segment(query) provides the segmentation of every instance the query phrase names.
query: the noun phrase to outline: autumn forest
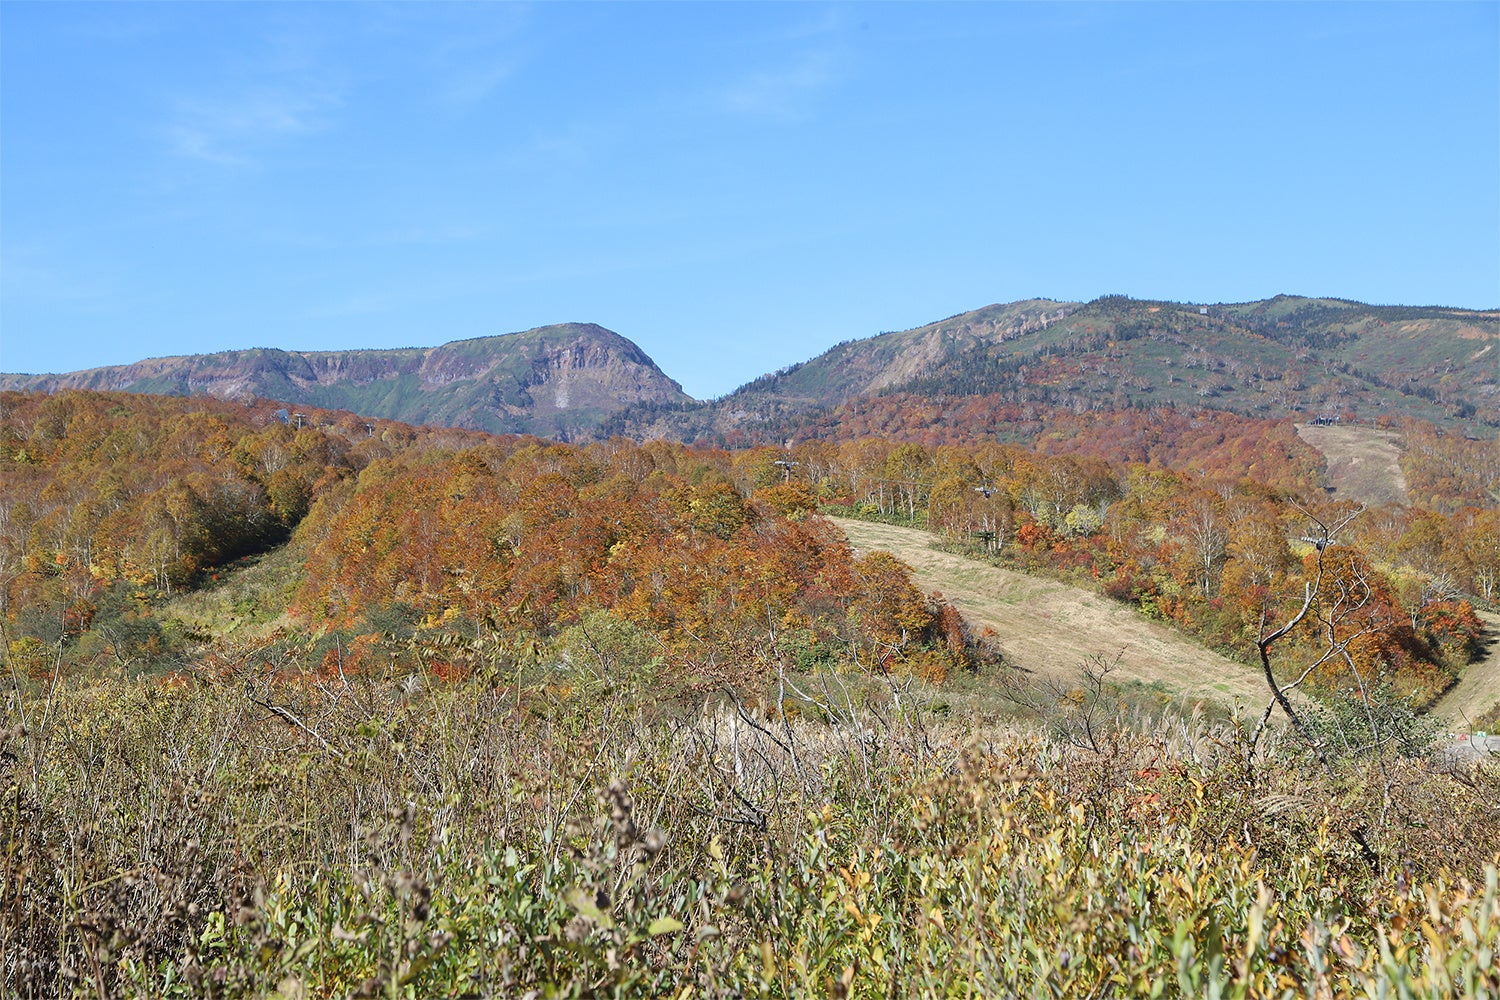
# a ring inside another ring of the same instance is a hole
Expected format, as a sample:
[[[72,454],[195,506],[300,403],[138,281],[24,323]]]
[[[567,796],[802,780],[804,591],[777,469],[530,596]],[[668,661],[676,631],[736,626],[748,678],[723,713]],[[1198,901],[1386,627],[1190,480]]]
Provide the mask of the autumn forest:
[[[1483,611],[1500,604],[1500,458],[1493,444],[1412,419],[1394,420],[1409,503],[1368,506],[1325,489],[1325,460],[1288,421],[1177,408],[1078,411],[992,396],[877,396],[828,412],[783,446],[724,448],[614,438],[578,444],[406,424],[271,402],[66,391],[0,394],[0,610],[10,692],[0,751],[3,995],[365,995],[746,995],[961,994],[954,961],[992,989],[1202,991],[1341,996],[1402,980],[1423,996],[1496,995],[1494,773],[1443,762],[1433,708],[1486,653]],[[1048,693],[1005,658],[1000,642],[889,552],[855,550],[829,515],[920,527],[946,552],[1097,593],[1275,681],[1263,705],[1189,705],[1115,688],[1095,669]],[[1085,945],[1072,918],[1009,925],[995,905],[1060,899],[1133,949],[1055,961]],[[1230,849],[1245,866],[1190,876],[1223,880],[1197,903],[1187,875],[1140,870],[1159,855],[1209,856]],[[1097,887],[1150,883],[1166,895],[1156,909]],[[86,837],[52,828],[93,813]],[[265,824],[287,824],[278,847],[257,838]],[[296,789],[298,816],[268,804]],[[299,882],[300,863],[338,873]],[[1425,933],[1402,913],[1429,906]],[[132,931],[130,913],[164,913]]]

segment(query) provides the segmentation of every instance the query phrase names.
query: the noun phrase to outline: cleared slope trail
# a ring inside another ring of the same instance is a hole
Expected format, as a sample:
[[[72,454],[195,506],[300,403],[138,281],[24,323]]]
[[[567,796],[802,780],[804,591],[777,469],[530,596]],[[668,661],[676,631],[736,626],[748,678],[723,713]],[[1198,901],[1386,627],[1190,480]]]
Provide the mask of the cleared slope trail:
[[[1434,708],[1434,714],[1449,720],[1458,731],[1466,731],[1470,723],[1500,702],[1500,615],[1480,610],[1479,615],[1486,625],[1486,650],[1482,659],[1468,666],[1457,684],[1440,699]]]
[[[1119,660],[1114,679],[1156,683],[1189,700],[1213,700],[1228,705],[1237,703],[1258,714],[1270,698],[1261,673],[1199,646],[1166,627],[1104,597],[1070,585],[1001,568],[935,549],[933,536],[926,531],[848,519],[833,519],[858,551],[887,550],[913,568],[917,584],[924,591],[938,591],[976,626],[995,629],[998,645],[1011,663],[1041,675],[1073,677],[1079,663],[1096,654]]]
[[[1395,432],[1349,425],[1321,425],[1297,424],[1298,437],[1323,453],[1327,464],[1327,480],[1336,496],[1375,505],[1408,502],[1405,477],[1400,467],[1399,435]]]

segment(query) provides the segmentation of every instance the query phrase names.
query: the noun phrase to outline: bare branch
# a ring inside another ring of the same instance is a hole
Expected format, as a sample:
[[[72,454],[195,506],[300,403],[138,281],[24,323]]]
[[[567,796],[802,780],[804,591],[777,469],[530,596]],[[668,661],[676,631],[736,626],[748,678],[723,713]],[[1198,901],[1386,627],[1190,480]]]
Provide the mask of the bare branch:
[[[310,735],[330,753],[339,760],[344,760],[344,754],[313,729],[304,723],[286,707],[272,703],[268,698],[256,698],[253,681],[247,681],[246,688],[247,699],[282,719],[290,726],[300,729]]]

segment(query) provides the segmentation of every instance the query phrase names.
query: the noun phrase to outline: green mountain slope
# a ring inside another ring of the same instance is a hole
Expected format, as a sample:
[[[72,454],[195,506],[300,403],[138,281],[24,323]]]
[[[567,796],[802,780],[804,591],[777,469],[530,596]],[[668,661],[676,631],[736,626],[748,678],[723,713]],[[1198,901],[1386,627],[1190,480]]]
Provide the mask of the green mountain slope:
[[[1352,417],[1368,421],[1384,416],[1414,416],[1440,423],[1500,426],[1500,369],[1492,348],[1500,336],[1500,314],[1435,308],[1375,307],[1356,303],[1282,296],[1258,303],[1201,306],[1110,297],[1089,303],[1028,336],[952,356],[923,375],[894,388],[916,393],[1014,392],[1036,400],[1080,407],[1157,405],[1202,406],[1260,416]]]
[[[226,399],[263,398],[351,411],[364,416],[513,433],[529,433],[566,439],[590,436],[609,413],[633,402],[680,405],[693,402],[635,343],[594,324],[560,324],[507,335],[452,342],[438,347],[385,350],[302,352],[260,349],[158,359],[55,376],[0,376],[0,390],[83,388],[175,395],[207,394]]]
[[[720,400],[689,410],[631,406],[605,425],[619,433],[766,442],[799,435],[799,422],[838,420],[829,410],[858,397],[901,394],[928,398],[997,395],[1011,401],[1064,407],[1077,412],[1110,408],[1171,406],[1225,410],[1257,417],[1372,421],[1410,416],[1471,433],[1493,434],[1500,425],[1500,314],[1435,307],[1391,307],[1287,296],[1252,303],[1204,305],[1138,300],[1113,295],[1085,304],[1032,300],[988,307],[919,328],[841,344],[815,359],[756,380]]]
[[[753,381],[719,402],[723,408],[757,404],[764,400],[825,405],[836,404],[854,396],[879,392],[931,373],[935,365],[972,351],[1018,340],[1064,318],[1079,305],[1040,299],[992,305],[907,331],[887,333],[868,339],[842,343],[809,361]]]
[[[992,305],[920,327],[841,343],[814,358],[752,381],[720,400],[695,402],[631,341],[593,324],[566,324],[426,348],[380,351],[294,352],[265,349],[160,359],[57,376],[0,375],[0,390],[73,388],[263,398],[348,410],[365,416],[575,439],[613,435],[743,443],[780,440],[837,420],[840,405],[892,395],[939,398],[988,395],[1082,412],[1112,408],[1208,408],[1261,417],[1361,421],[1415,417],[1467,433],[1493,436],[1500,423],[1500,312],[1429,307],[1373,306],[1343,300],[1282,296],[1257,302],[1202,305],[1108,297],[1084,304],[1037,299]]]

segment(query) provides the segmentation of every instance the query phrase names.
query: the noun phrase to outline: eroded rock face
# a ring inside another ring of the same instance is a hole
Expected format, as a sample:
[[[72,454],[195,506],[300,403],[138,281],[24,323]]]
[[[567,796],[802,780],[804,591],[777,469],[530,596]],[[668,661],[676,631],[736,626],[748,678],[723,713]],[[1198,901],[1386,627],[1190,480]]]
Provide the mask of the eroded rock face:
[[[1106,296],[1089,303],[1031,299],[988,306],[919,327],[836,344],[818,356],[754,379],[717,401],[694,402],[631,341],[594,324],[564,324],[423,348],[377,351],[297,352],[263,349],[160,359],[63,375],[0,375],[0,389],[86,389],[263,398],[350,411],[369,417],[579,440],[612,435],[710,442],[779,442],[804,431],[812,434],[841,406],[900,395],[943,398],[1003,394],[1016,405],[1066,407],[1076,412],[1109,408],[1205,408],[1273,418],[1337,410],[1365,423],[1411,416],[1465,433],[1490,434],[1500,423],[1499,313],[1434,307],[1373,306],[1342,300],[1280,296],[1266,300],[1201,306]]]
[[[506,335],[454,342],[437,347],[362,351],[302,352],[262,349],[163,358],[60,375],[0,376],[0,388],[54,391],[73,388],[182,395],[205,394],[225,399],[268,398],[349,410],[362,415],[490,430],[568,437],[587,436],[610,414],[635,403],[684,403],[692,401],[634,342],[595,324],[562,324]]]

